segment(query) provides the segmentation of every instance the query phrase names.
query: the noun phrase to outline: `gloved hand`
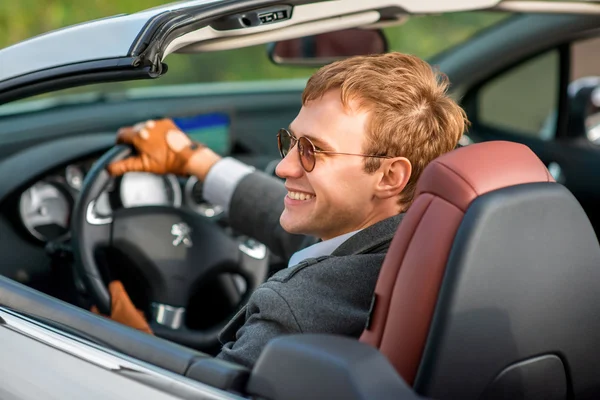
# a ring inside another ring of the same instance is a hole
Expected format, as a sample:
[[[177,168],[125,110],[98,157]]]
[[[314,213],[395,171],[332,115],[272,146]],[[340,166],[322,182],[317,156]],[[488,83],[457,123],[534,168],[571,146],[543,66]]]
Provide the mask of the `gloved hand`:
[[[152,335],[153,333],[141,310],[136,309],[129,297],[123,285],[120,281],[112,281],[109,285],[109,290],[111,297],[111,312],[110,319],[133,328]],[[102,315],[99,311],[96,306],[92,306],[91,311],[97,314]]]
[[[171,119],[163,119],[155,121],[151,120],[134,126],[121,128],[118,132],[117,139],[118,143],[132,144],[139,154],[113,163],[107,169],[113,175],[120,175],[130,171],[148,172],[158,174],[171,174],[184,175],[189,174],[188,163],[195,151],[206,147],[200,144],[192,142],[190,138],[178,128]]]

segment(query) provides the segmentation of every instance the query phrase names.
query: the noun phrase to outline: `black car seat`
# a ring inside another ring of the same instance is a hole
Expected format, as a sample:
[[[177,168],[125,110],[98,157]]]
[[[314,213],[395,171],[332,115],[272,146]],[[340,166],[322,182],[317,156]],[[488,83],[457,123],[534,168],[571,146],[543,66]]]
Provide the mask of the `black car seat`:
[[[524,145],[508,142],[485,142],[460,148],[437,159],[427,167],[418,183],[415,200],[400,226],[387,255],[377,284],[371,317],[360,341],[377,347],[418,394],[437,399],[600,399],[600,247],[588,218],[572,194],[562,185],[555,183],[542,162]]]

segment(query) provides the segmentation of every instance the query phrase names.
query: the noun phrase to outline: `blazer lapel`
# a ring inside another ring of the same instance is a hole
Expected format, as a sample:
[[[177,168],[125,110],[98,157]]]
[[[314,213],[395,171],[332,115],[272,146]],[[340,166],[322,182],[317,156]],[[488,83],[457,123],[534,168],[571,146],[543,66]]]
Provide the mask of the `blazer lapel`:
[[[332,256],[345,256],[355,254],[367,253],[374,249],[391,242],[396,232],[401,221],[405,214],[402,213],[379,222],[366,228],[352,236],[337,248],[332,254]]]

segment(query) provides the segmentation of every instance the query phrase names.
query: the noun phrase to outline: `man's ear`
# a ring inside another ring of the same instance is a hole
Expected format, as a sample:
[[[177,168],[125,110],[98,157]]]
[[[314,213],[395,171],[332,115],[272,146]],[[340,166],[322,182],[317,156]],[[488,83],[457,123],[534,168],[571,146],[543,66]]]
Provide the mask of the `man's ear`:
[[[378,173],[380,177],[375,189],[375,196],[381,199],[396,197],[400,194],[407,184],[410,178],[412,171],[412,166],[409,160],[403,157],[390,158],[383,161]]]

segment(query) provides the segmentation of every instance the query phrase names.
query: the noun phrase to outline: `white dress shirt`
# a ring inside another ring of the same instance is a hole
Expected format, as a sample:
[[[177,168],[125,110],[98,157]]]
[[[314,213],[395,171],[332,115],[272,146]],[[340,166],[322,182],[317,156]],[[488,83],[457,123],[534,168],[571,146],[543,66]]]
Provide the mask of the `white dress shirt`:
[[[214,206],[219,206],[226,212],[228,212],[232,197],[239,182],[247,175],[253,172],[254,168],[243,163],[233,158],[227,157],[218,161],[209,171],[205,179],[203,186],[203,198]],[[329,255],[338,247],[358,231],[354,231],[325,241],[319,242],[303,249],[293,254],[288,263],[288,267],[293,266],[306,259]]]
[[[335,249],[337,248],[348,239],[359,231],[352,232],[341,235],[328,240],[319,242],[296,252],[292,256],[289,261],[288,266],[289,267],[295,266],[302,261],[311,258],[315,258],[332,254]]]

